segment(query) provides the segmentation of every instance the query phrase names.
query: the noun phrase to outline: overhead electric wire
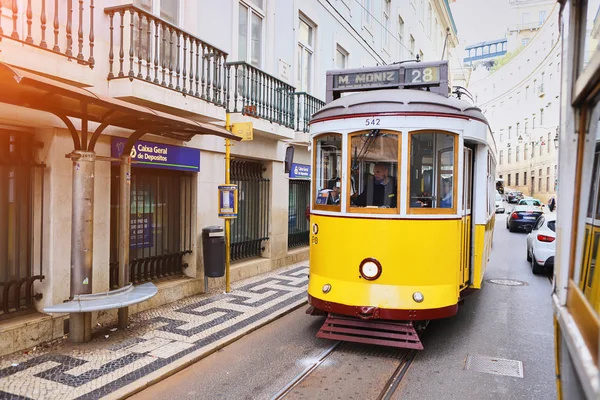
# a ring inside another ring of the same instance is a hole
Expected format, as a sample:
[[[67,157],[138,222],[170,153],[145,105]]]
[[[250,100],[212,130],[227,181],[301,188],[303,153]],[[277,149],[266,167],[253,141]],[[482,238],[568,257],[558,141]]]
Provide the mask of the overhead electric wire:
[[[409,51],[410,55],[415,56],[415,54],[407,47],[391,32],[385,26],[382,22],[378,19],[366,8],[364,6],[361,1],[362,0],[355,0],[357,4],[359,4],[362,9],[374,20],[391,36],[403,47],[407,50]]]
[[[380,61],[383,65],[387,65],[387,64],[383,58],[367,41],[352,25],[344,16],[344,15],[339,12],[336,7],[335,7],[331,4],[330,0],[325,0],[329,5],[346,23],[358,36],[360,38],[361,38],[365,45],[378,57],[379,57]]]

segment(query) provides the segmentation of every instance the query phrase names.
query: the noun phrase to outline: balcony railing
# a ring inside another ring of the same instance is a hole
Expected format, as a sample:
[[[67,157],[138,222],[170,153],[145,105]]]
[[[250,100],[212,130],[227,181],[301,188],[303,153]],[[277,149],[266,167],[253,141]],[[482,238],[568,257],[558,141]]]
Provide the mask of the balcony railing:
[[[245,62],[232,62],[226,64],[228,69],[227,78],[229,90],[232,95],[228,99],[227,110],[234,113],[239,112],[243,114],[260,118],[294,129],[294,87]]]
[[[311,118],[313,114],[322,108],[326,103],[312,96],[305,92],[295,92],[296,102],[296,126],[295,130],[301,132],[309,133],[309,123]]]
[[[94,47],[94,0],[29,0],[25,1],[11,0],[0,0],[0,41],[6,38],[28,45],[33,46],[71,58],[76,59],[78,63],[88,65],[93,68],[95,62],[93,53]]]
[[[227,88],[225,84],[225,67],[227,53],[203,41],[178,27],[131,4],[107,8],[103,11],[109,16],[110,43],[108,79],[128,78],[132,81],[136,79],[147,81],[179,92],[183,94],[200,98],[217,105],[225,107]]]

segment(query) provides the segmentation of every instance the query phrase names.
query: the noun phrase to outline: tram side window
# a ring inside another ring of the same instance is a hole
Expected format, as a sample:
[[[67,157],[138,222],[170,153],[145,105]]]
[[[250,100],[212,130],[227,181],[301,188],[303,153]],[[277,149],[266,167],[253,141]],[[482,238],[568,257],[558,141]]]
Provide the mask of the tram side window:
[[[410,141],[410,193],[409,204],[412,209],[425,208],[455,208],[456,205],[454,201],[456,180],[455,179],[455,136],[451,134],[439,133],[412,133]]]
[[[600,146],[597,144],[593,167],[591,188],[588,200],[588,206],[586,218],[585,235],[584,247],[581,274],[579,284],[587,298],[596,312],[600,312],[600,278],[595,270],[598,255],[600,248],[600,188],[598,176],[600,167]]]
[[[383,208],[398,209],[398,202],[397,178],[398,172],[398,148],[399,142],[398,135],[394,133],[385,133],[378,130],[373,130],[368,132],[352,135],[350,140],[351,162],[350,196],[351,202],[351,207]]]
[[[342,188],[341,184],[342,158],[342,136],[338,134],[326,134],[315,139],[315,189],[315,204],[324,206],[329,205],[339,208],[341,204],[341,192]]]

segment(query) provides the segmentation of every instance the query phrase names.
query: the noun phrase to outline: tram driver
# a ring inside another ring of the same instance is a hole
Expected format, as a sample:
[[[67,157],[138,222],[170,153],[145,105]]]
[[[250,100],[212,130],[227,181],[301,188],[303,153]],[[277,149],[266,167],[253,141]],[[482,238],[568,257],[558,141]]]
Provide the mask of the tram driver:
[[[361,207],[371,206],[396,208],[398,203],[397,196],[397,183],[395,178],[389,175],[390,168],[388,163],[378,162],[374,165],[373,175],[368,178],[362,192],[354,198],[354,204]]]

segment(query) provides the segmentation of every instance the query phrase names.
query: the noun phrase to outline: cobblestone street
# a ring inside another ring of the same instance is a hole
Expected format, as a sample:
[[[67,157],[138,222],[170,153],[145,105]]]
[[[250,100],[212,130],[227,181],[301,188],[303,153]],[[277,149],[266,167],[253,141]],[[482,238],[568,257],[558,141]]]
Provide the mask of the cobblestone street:
[[[143,388],[150,382],[177,370],[278,317],[288,311],[305,303],[308,266],[304,262],[279,270],[275,273],[260,276],[232,284],[232,293],[209,296],[198,295],[152,310],[134,315],[130,327],[125,331],[115,331],[106,336],[97,337],[90,344],[76,345],[64,341],[46,349],[26,354],[15,354],[4,357],[0,361],[0,399],[93,399],[101,397],[120,398]]]

